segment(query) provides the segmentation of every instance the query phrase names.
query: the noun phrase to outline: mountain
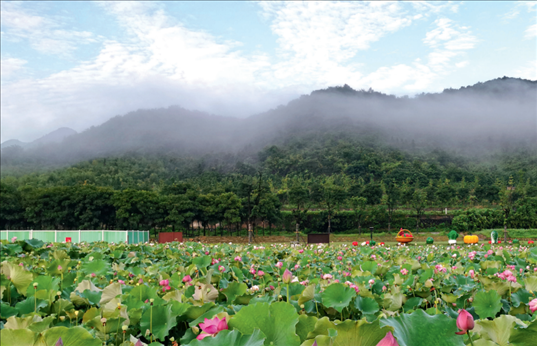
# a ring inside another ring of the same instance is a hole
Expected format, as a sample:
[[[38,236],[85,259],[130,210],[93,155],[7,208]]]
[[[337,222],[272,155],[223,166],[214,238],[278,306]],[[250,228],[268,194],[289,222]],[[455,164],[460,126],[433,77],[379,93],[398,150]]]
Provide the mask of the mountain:
[[[14,146],[18,146],[23,148],[25,147],[30,143],[26,143],[16,139],[11,139],[6,141],[1,144],[1,148],[5,148]]]
[[[62,141],[66,138],[77,134],[77,131],[74,130],[70,128],[64,127],[62,127],[50,133],[32,142],[31,143],[32,146],[37,146],[46,144],[51,143],[58,143]]]
[[[23,148],[33,148],[44,145],[52,143],[58,143],[70,136],[78,134],[75,130],[66,127],[62,127],[43,136],[31,142],[23,142],[16,139],[8,140],[2,143],[1,146],[3,148],[14,146],[19,146]]]
[[[398,148],[417,150],[449,149],[464,155],[490,155],[496,150],[537,144],[537,127],[536,122],[537,82],[505,77],[457,89],[446,89],[440,93],[421,94],[413,98],[388,95],[371,90],[354,90],[347,85],[314,91],[275,109],[243,119],[213,115],[174,106],[167,108],[138,110],[112,119],[78,134],[60,129],[38,140],[39,146],[28,147],[23,151],[2,150],[2,164],[7,165],[27,161],[45,164],[66,164],[95,158],[121,155],[126,153],[157,154],[198,157],[209,154],[220,156],[237,155],[246,160],[256,160],[259,151],[267,147],[302,142],[312,138],[339,141],[345,138],[359,138],[364,145],[380,144]]]

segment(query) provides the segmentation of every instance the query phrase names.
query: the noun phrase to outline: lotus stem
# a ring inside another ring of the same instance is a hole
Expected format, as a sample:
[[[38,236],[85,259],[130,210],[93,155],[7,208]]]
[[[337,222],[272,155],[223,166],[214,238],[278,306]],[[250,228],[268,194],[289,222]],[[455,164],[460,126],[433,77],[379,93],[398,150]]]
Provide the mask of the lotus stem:
[[[286,291],[287,295],[287,302],[290,303],[289,287],[289,284],[287,284],[287,293]]]
[[[150,340],[151,338],[151,344],[153,341],[152,324],[152,311],[153,303],[151,303],[150,312],[150,331],[151,335]]]
[[[469,337],[470,343],[471,345],[474,346],[470,333],[470,331],[467,331],[468,339]]]

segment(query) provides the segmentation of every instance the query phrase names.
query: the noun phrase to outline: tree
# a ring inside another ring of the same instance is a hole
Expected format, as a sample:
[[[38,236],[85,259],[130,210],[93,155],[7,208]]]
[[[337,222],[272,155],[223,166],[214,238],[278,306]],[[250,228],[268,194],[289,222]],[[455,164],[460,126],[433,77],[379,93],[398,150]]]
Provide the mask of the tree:
[[[0,182],[0,225],[1,229],[5,229],[9,230],[12,226],[16,226],[21,224],[24,218],[24,211],[22,203],[22,197],[19,191],[12,185]]]
[[[295,176],[292,180],[290,187],[288,190],[288,200],[295,206],[292,210],[292,214],[295,220],[296,228],[296,241],[299,242],[299,233],[300,225],[306,220],[308,211],[311,206],[312,202],[310,191],[308,188],[307,183],[302,177]]]
[[[423,214],[424,210],[427,205],[427,193],[424,191],[420,189],[416,189],[413,194],[413,197],[411,201],[412,208],[416,211],[416,233],[420,232],[419,231],[419,225],[421,217]]]
[[[366,184],[363,189],[361,195],[362,197],[366,198],[368,206],[369,205],[376,205],[380,204],[381,200],[383,194],[381,185],[371,180],[370,183]]]
[[[356,223],[357,221],[359,233],[361,236],[361,221],[363,217],[365,214],[367,201],[366,198],[362,197],[352,197],[350,200],[351,205],[354,212],[355,218]]]
[[[444,206],[448,206],[448,205],[454,198],[456,194],[456,190],[455,189],[450,183],[448,179],[445,179],[444,183],[440,185],[440,186],[436,192],[436,195],[438,199]]]
[[[320,206],[325,208],[327,212],[328,226],[327,232],[329,233],[331,232],[331,221],[339,209],[340,204],[345,200],[346,196],[346,192],[344,188],[336,183],[334,175],[326,178],[322,184],[321,197],[319,203]]]
[[[385,197],[384,202],[387,206],[388,220],[388,232],[391,232],[391,222],[395,209],[400,198],[400,190],[397,185],[394,179],[392,179],[385,184]]]
[[[240,221],[241,201],[235,193],[231,192],[226,192],[228,193],[223,193],[217,196],[215,200],[215,204],[217,208],[216,214],[219,219],[223,221],[227,226],[231,225],[236,222]]]

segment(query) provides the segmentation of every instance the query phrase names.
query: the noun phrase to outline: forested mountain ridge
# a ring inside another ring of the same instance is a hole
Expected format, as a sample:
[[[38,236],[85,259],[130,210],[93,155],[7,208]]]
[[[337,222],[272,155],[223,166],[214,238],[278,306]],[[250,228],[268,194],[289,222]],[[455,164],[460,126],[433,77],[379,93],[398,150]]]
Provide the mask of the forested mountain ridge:
[[[452,149],[467,154],[489,152],[501,148],[536,145],[536,122],[537,82],[506,77],[457,89],[448,89],[436,94],[421,94],[414,98],[398,97],[373,91],[355,90],[346,85],[312,92],[275,109],[243,119],[217,116],[173,106],[168,108],[139,110],[121,116],[117,116],[100,125],[66,138],[60,143],[50,143],[24,150],[14,147],[2,149],[2,165],[9,166],[31,162],[37,164],[69,164],[88,159],[119,155],[131,152],[199,156],[216,152],[236,154],[242,152],[254,153],[269,145],[279,145],[298,137],[327,132],[351,134],[355,137],[368,137],[397,148],[403,143],[414,141],[414,147]]]
[[[15,139],[11,139],[4,142],[1,145],[2,148],[6,148],[12,146],[19,146],[23,148],[29,148],[43,146],[41,145],[52,143],[57,143],[63,141],[66,137],[71,136],[77,134],[75,130],[66,127],[62,127],[43,136],[31,142],[23,142],[19,140]]]
[[[0,228],[98,229],[105,228],[128,229],[189,229],[197,220],[205,227],[223,226],[237,233],[246,222],[294,230],[297,224],[308,231],[325,231],[329,223],[337,233],[364,226],[390,230],[391,226],[419,228],[427,224],[422,218],[425,208],[458,208],[452,224],[443,226],[465,231],[496,227],[535,228],[537,224],[537,148],[535,144],[535,82],[507,79],[501,79],[454,91],[421,95],[413,99],[396,97],[372,91],[357,91],[347,86],[316,91],[275,109],[243,119],[227,118],[186,110],[179,107],[131,112],[57,143],[30,150],[14,147],[2,150],[2,179],[0,183]],[[50,172],[36,172],[48,165]],[[497,96],[505,82],[506,90]]]

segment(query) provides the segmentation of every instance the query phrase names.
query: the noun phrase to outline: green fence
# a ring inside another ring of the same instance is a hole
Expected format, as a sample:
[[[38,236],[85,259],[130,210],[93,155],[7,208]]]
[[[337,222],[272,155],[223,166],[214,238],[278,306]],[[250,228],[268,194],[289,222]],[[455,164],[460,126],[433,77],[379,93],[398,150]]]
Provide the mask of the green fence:
[[[149,231],[125,230],[60,230],[27,230],[23,231],[15,230],[0,230],[0,240],[6,240],[10,241],[13,237],[17,237],[18,240],[31,239],[38,239],[47,242],[63,242],[67,241],[67,238],[71,238],[71,242],[75,243],[84,241],[85,242],[103,241],[116,243],[125,242],[132,244],[149,241]]]

